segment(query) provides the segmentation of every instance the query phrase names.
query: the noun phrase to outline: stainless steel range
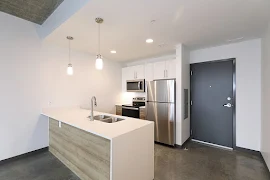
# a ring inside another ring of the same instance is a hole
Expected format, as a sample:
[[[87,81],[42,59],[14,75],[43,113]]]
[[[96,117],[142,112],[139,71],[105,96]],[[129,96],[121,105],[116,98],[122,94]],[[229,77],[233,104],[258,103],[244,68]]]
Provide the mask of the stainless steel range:
[[[145,97],[137,97],[133,98],[133,100],[132,104],[128,105],[122,105],[122,116],[126,116],[135,118],[139,118],[140,116],[140,107],[145,106]]]

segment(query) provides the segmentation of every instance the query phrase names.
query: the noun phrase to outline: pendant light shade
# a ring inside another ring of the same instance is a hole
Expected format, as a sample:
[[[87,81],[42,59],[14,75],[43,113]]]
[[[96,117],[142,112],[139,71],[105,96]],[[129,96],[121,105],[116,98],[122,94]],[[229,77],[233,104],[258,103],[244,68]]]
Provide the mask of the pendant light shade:
[[[67,38],[69,41],[69,63],[67,69],[67,74],[69,75],[73,75],[73,68],[71,63],[70,54],[70,41],[73,40],[73,37],[69,36],[67,36]]]
[[[73,75],[73,69],[72,64],[68,64],[67,71],[68,76],[69,75]]]
[[[102,57],[100,53],[100,24],[103,23],[103,19],[98,17],[98,18],[95,19],[96,23],[98,23],[98,54],[96,58],[96,61],[95,65],[96,69],[101,70],[103,69],[103,62]]]
[[[98,55],[97,56],[95,65],[96,69],[101,70],[103,69],[103,61],[101,55],[100,54]]]

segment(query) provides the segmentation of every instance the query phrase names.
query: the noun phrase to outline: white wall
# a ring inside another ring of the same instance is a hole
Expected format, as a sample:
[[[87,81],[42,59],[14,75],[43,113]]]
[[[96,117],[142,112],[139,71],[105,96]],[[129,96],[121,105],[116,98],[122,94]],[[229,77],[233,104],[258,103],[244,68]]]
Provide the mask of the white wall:
[[[176,47],[176,70],[177,68],[176,75],[176,95],[177,93],[176,100],[176,144],[181,145],[190,137],[190,107],[189,110],[189,114],[187,119],[184,119],[184,89],[188,89],[189,91],[189,100],[190,98],[190,65],[189,61],[190,57],[189,58],[190,53],[188,49],[183,45],[181,44]]]
[[[269,79],[270,75],[270,23],[264,38],[263,39],[263,43],[262,56],[263,54],[262,63],[262,119],[261,146],[261,152],[267,164],[269,169],[270,169],[270,139],[269,141],[270,133],[270,110],[269,112],[270,106],[269,107],[270,99],[270,83]]]
[[[193,51],[190,54],[190,63],[195,63],[209,61],[232,58],[236,58],[236,145],[239,147],[255,150],[260,150],[261,129],[261,39],[252,40],[233,44],[226,45],[210,48]]]
[[[98,105],[97,109],[106,112],[114,112],[114,105],[120,96],[121,90],[121,64],[108,61],[104,61],[104,70],[99,71],[94,68],[95,57],[86,53],[76,52],[71,53],[72,62],[74,67],[74,76],[67,76],[66,71],[68,60],[68,49],[53,47],[43,44],[38,35],[34,24],[0,12],[0,34],[0,83],[1,81],[0,112],[1,116],[0,123],[0,140],[1,144],[0,153],[0,160],[5,159],[28,152],[48,146],[48,125],[47,118],[40,115],[41,109],[48,106],[48,102],[52,102],[51,106],[68,106],[79,105],[88,106],[90,97],[96,95]]]

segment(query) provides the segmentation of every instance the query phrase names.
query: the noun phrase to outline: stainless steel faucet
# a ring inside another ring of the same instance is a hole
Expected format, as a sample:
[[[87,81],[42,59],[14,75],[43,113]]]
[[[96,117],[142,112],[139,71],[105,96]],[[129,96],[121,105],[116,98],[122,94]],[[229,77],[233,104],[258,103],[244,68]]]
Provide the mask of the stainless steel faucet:
[[[93,109],[94,105],[97,106],[96,98],[94,95],[91,99],[91,111],[90,120],[93,121],[94,121],[94,116]]]

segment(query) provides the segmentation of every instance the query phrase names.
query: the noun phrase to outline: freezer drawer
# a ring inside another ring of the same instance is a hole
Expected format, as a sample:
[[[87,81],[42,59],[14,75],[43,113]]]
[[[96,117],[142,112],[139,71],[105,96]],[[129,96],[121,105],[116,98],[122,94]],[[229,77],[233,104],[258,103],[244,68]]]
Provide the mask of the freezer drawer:
[[[147,102],[147,110],[146,119],[155,122],[155,141],[158,142],[174,146],[175,144],[175,104],[173,103],[163,103]]]

